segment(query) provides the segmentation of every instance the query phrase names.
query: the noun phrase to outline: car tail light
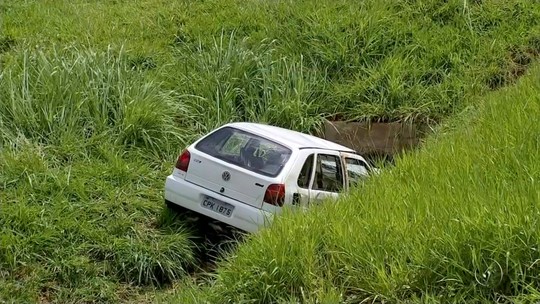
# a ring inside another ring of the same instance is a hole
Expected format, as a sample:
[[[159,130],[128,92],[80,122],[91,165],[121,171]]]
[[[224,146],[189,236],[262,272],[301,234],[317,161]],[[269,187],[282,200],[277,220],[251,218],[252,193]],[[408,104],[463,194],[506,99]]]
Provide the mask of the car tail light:
[[[270,184],[266,190],[264,197],[264,202],[272,205],[279,206],[279,207],[283,206],[285,198],[285,185],[283,184]]]
[[[189,166],[190,158],[190,152],[187,150],[185,150],[178,158],[175,167],[178,169],[182,171],[187,172]]]

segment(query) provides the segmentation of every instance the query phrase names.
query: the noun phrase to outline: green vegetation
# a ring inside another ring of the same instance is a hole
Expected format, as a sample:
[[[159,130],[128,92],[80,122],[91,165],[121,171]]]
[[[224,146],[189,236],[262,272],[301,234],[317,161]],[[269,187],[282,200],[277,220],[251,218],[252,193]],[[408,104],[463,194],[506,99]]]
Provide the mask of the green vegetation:
[[[533,1],[437,1],[433,0],[367,1],[258,1],[220,0],[200,1],[128,0],[62,1],[14,0],[0,3],[0,301],[27,302],[107,302],[128,301],[148,290],[181,279],[197,262],[195,243],[187,227],[162,207],[163,181],[179,151],[194,138],[223,123],[238,120],[261,121],[303,131],[315,131],[324,117],[359,120],[437,122],[468,107],[471,98],[515,82],[540,53],[540,7]],[[219,270],[215,293],[203,288],[190,290],[197,295],[220,296],[236,300],[244,298],[325,300],[375,297],[390,299],[419,296],[418,291],[427,291],[423,298],[483,296],[526,294],[535,288],[534,255],[527,246],[515,247],[523,232],[523,244],[532,244],[535,236],[533,219],[524,220],[525,204],[515,213],[500,213],[501,204],[490,204],[479,210],[483,201],[527,204],[539,198],[531,191],[538,173],[530,162],[536,155],[527,136],[534,131],[535,103],[526,103],[514,111],[509,108],[519,102],[513,100],[499,110],[487,106],[473,132],[437,140],[417,156],[403,158],[396,169],[375,180],[349,199],[359,202],[325,206],[306,215],[293,215],[296,224],[281,223],[252,240]],[[484,270],[490,267],[514,270],[497,285],[487,279],[485,288],[473,287],[474,269]],[[534,78],[508,94],[533,98]],[[517,174],[512,185],[506,175],[521,166],[533,179]],[[334,220],[348,216],[354,231]],[[287,236],[298,240],[290,248],[282,246]],[[511,132],[523,124],[531,133]],[[328,225],[312,227],[323,215]],[[487,217],[486,223],[477,221],[483,211]],[[380,212],[392,203],[393,212]],[[177,296],[189,301],[189,292]],[[459,169],[470,174],[454,176]],[[453,155],[462,153],[463,164]],[[478,134],[493,136],[482,141]]]
[[[539,261],[540,222],[537,217],[540,212],[540,124],[532,123],[540,117],[540,69],[536,68],[529,77],[510,89],[503,89],[482,99],[478,109],[469,113],[468,118],[459,120],[459,126],[433,137],[420,152],[400,158],[397,165],[335,203],[314,207],[308,213],[289,213],[277,219],[272,227],[253,237],[243,245],[218,268],[215,281],[209,286],[179,292],[178,298],[169,295],[166,299],[200,298],[215,303],[269,303],[297,301],[312,303],[360,303],[375,301],[395,302],[488,303],[507,301],[530,303],[540,300]]]
[[[47,301],[115,301],[130,296],[136,286],[159,285],[183,277],[196,261],[188,231],[166,213],[161,214],[163,178],[170,169],[170,162],[164,162],[166,155],[172,155],[185,137],[170,114],[178,111],[167,94],[160,91],[158,86],[133,72],[123,58],[124,54],[111,51],[104,54],[97,54],[84,49],[67,49],[51,52],[22,53],[0,77],[0,138],[3,145],[0,155],[0,221],[1,227],[0,248],[0,300],[35,301],[38,296]]]
[[[0,242],[0,301],[36,302],[38,298],[44,301],[73,302],[110,302],[131,296],[137,286],[164,283],[182,277],[194,261],[192,243],[187,239],[188,234],[182,227],[166,218],[156,218],[160,208],[161,198],[157,189],[162,185],[162,174],[140,161],[127,161],[122,158],[122,152],[108,146],[94,146],[96,157],[81,158],[67,163],[50,156],[51,150],[21,142],[16,149],[0,154],[0,198],[2,205],[0,212],[1,235]]]
[[[462,108],[470,96],[511,83],[523,73],[534,57],[540,53],[540,9],[534,1],[472,1],[452,0],[441,4],[438,0],[410,1],[260,1],[216,0],[199,2],[185,1],[138,0],[132,1],[11,1],[2,4],[4,30],[1,49],[13,54],[28,49],[42,48],[49,50],[53,45],[87,47],[100,54],[110,47],[116,50],[123,48],[127,54],[124,59],[148,80],[159,83],[163,91],[174,91],[177,103],[185,106],[179,123],[199,133],[229,120],[251,120],[262,121],[302,130],[312,130],[318,126],[321,116],[360,120],[395,120],[438,121]]]

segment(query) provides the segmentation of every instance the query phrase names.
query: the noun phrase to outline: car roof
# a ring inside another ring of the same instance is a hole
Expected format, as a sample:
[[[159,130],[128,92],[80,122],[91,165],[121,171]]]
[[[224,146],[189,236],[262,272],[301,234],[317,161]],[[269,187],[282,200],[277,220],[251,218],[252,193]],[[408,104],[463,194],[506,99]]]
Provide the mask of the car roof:
[[[291,130],[279,127],[258,123],[242,122],[228,123],[225,126],[233,127],[245,131],[253,133],[260,136],[266,137],[272,140],[290,147],[290,148],[301,149],[310,148],[343,151],[341,152],[357,153],[352,149],[347,147],[321,138]]]

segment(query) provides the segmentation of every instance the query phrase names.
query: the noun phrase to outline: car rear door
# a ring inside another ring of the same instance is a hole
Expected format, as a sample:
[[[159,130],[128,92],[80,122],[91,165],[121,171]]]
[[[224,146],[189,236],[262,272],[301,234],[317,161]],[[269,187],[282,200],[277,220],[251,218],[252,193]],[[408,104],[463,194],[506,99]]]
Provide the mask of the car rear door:
[[[357,185],[362,182],[369,177],[370,173],[372,170],[371,166],[366,162],[364,158],[357,154],[350,153],[346,153],[342,152],[341,154],[345,168],[345,174],[346,181],[345,183],[348,189]]]
[[[311,186],[313,181],[315,158],[316,153],[313,151],[303,150],[301,155],[298,158],[291,171],[297,173],[289,178],[288,184],[292,185],[295,191],[292,195],[292,204],[296,206],[300,206],[305,207],[309,206],[310,200],[310,196]]]
[[[319,151],[315,156],[315,160],[309,198],[310,204],[314,203],[316,204],[328,199],[336,199],[343,190],[345,181],[342,162],[339,151]]]

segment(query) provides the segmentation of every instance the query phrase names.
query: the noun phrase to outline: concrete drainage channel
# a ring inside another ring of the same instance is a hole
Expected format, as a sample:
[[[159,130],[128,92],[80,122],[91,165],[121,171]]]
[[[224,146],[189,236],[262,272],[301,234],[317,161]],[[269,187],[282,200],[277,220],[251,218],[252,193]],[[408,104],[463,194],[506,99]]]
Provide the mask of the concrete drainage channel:
[[[415,148],[420,144],[420,140],[426,132],[427,127],[416,124],[404,122],[376,123],[351,122],[341,121],[331,121],[325,120],[322,134],[317,135],[326,139],[343,145],[352,148],[369,160],[372,161],[376,160],[391,161],[395,155]]]

